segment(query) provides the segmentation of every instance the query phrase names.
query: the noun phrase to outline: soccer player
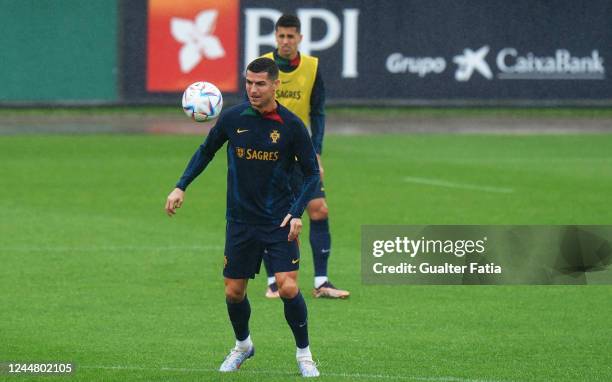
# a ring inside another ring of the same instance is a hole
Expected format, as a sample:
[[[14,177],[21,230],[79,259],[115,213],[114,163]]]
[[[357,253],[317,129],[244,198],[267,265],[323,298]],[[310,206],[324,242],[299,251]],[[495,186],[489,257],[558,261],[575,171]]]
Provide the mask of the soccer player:
[[[266,252],[284,305],[284,315],[295,337],[297,362],[302,377],[319,377],[319,372],[313,360],[309,346],[306,303],[298,287],[299,251],[297,239],[302,227],[301,216],[317,184],[319,173],[316,157],[308,131],[299,118],[275,101],[275,92],[279,84],[277,65],[269,58],[259,58],[248,64],[246,72],[246,88],[248,101],[228,109],[222,114],[202,145],[196,151],[175,188],[168,197],[165,208],[170,217],[183,205],[185,189],[206,167],[223,144],[227,142],[227,154],[228,170],[225,255],[223,272],[228,315],[235,333],[236,343],[219,368],[221,372],[237,371],[243,362],[254,355],[254,346],[249,332],[250,305],[247,296],[247,284],[259,271],[264,250]],[[289,187],[289,176],[297,162],[304,175],[304,184],[296,196]]]
[[[345,298],[349,296],[349,292],[335,287],[328,279],[328,264],[331,248],[331,238],[328,219],[328,207],[326,202],[323,182],[323,168],[321,159],[325,120],[324,110],[325,94],[324,84],[318,66],[318,59],[300,53],[298,48],[302,38],[300,31],[301,26],[299,18],[294,15],[282,15],[275,24],[275,33],[277,49],[263,56],[274,59],[280,70],[280,86],[276,93],[276,97],[279,102],[297,115],[306,126],[310,126],[313,144],[316,152],[320,173],[320,177],[316,190],[308,204],[307,211],[310,218],[310,242],[313,254],[315,279],[313,293],[314,297]],[[274,298],[279,297],[278,286],[272,271],[269,266],[266,255],[263,256],[268,275],[268,286],[265,297]],[[298,166],[291,179],[292,189],[300,190],[304,177]]]

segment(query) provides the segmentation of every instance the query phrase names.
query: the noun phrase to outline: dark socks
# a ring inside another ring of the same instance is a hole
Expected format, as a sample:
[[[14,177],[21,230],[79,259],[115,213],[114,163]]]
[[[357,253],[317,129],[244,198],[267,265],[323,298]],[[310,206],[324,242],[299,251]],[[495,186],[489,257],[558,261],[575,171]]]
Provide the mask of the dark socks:
[[[235,303],[226,300],[227,308],[230,320],[235,333],[236,340],[242,341],[246,339],[249,335],[249,330],[248,323],[250,318],[251,310],[249,302],[247,297],[245,294],[245,297],[241,302]]]
[[[327,276],[327,265],[330,254],[331,242],[331,236],[329,230],[328,218],[323,220],[310,220],[310,242],[313,253],[315,276]]]
[[[304,348],[309,346],[307,323],[307,309],[305,301],[301,293],[298,290],[298,294],[294,298],[290,299],[282,298],[284,305],[284,309],[285,317],[294,335],[297,348]]]

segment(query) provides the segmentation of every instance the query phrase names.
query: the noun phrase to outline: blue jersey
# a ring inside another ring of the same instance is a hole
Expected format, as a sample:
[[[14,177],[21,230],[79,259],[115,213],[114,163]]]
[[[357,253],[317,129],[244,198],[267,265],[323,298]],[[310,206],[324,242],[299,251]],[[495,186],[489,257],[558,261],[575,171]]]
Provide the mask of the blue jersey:
[[[316,187],[320,175],[314,149],[306,127],[297,116],[278,103],[275,112],[261,114],[247,102],[230,108],[223,112],[202,145],[196,151],[176,186],[183,190],[203,171],[219,149],[227,142],[227,220],[241,223],[256,224],[279,224],[289,212],[293,217],[300,217]],[[302,190],[291,190],[289,179],[296,164],[296,159],[305,177]]]

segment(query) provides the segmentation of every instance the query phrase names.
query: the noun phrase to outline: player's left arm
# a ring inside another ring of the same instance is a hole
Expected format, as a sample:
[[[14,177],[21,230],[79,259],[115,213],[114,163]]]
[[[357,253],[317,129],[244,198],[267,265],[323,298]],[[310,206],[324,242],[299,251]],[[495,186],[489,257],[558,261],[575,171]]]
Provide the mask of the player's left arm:
[[[304,181],[298,197],[292,206],[288,214],[281,225],[282,227],[290,221],[291,229],[288,240],[293,241],[298,235],[301,229],[301,217],[309,201],[316,190],[320,174],[316,156],[309,134],[306,128],[300,121],[298,126],[294,129],[294,154],[304,175]]]
[[[321,179],[323,177],[324,172],[321,159],[325,127],[325,85],[318,66],[313,87],[310,100],[310,124],[312,135],[312,141],[317,157]]]

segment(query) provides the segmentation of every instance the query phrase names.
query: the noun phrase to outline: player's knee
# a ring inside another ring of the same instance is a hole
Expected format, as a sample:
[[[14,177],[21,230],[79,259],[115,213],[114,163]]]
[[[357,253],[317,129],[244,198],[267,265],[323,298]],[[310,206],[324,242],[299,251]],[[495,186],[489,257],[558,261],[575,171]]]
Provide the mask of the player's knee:
[[[283,286],[279,286],[279,293],[280,297],[287,299],[291,299],[295,297],[296,296],[298,292],[298,288],[296,284],[294,283],[290,283],[292,284],[284,284]]]
[[[323,220],[328,218],[329,211],[325,199],[321,198],[320,199],[316,199],[311,202],[308,206],[308,212],[311,220]]]
[[[279,292],[280,297],[285,298],[292,298],[296,296],[298,292],[297,282],[293,279],[289,277],[280,278],[282,279],[277,278],[277,284]]]
[[[328,214],[329,212],[328,207],[324,201],[320,207],[319,207],[317,211],[319,218],[314,220],[321,220],[326,219],[328,218]]]
[[[236,288],[235,286],[227,285],[225,288],[225,294],[226,300],[232,303],[238,303],[244,300],[245,296],[245,291],[241,288]]]

